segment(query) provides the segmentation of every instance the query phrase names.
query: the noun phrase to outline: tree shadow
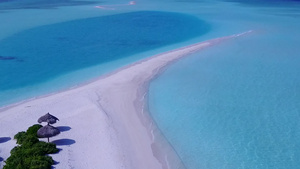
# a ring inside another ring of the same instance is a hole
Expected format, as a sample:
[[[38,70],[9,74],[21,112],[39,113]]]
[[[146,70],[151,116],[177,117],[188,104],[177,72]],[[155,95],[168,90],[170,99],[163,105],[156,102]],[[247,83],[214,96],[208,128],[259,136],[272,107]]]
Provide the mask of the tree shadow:
[[[55,169],[56,168],[55,165],[59,164],[60,162],[54,160],[54,163],[51,167],[51,169]],[[53,166],[53,165],[54,165],[55,166]]]
[[[0,137],[0,143],[3,143],[8,141],[12,139],[9,137]]]
[[[54,164],[52,165],[56,165],[60,163],[60,162],[54,160]]]
[[[65,145],[71,145],[75,143],[76,143],[76,141],[72,139],[61,139],[57,140],[51,142],[57,145],[62,145],[60,146]]]
[[[72,128],[68,126],[59,126],[55,128],[58,128],[60,132],[63,132],[68,131]]]
[[[58,151],[57,153],[53,153],[53,154],[57,154],[61,152],[63,149],[57,147]],[[59,163],[58,161],[57,163]]]

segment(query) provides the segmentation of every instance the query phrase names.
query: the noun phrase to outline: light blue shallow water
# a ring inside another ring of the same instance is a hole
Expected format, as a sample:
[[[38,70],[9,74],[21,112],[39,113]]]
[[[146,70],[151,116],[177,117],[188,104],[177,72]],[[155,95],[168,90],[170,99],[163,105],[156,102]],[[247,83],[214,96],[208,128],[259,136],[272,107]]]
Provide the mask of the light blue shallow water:
[[[300,164],[300,120],[300,52],[299,48],[300,40],[300,19],[293,6],[289,8],[279,9],[272,8],[257,10],[247,18],[255,32],[251,35],[228,41],[184,59],[171,66],[150,85],[149,106],[153,117],[166,137],[176,150],[188,169],[298,169]],[[243,14],[232,18],[244,20]]]
[[[147,52],[170,44],[179,43],[184,45],[254,29],[253,34],[225,42],[195,54],[178,62],[169,68],[159,77],[151,83],[149,97],[149,108],[156,123],[181,158],[187,169],[298,169],[300,164],[300,126],[298,122],[300,118],[300,54],[299,50],[300,38],[300,14],[297,0],[287,3],[283,1],[245,0],[208,1],[140,0],[135,7],[116,9],[115,13],[126,13],[114,16],[112,11],[95,10],[91,5],[93,1],[58,1],[32,0],[25,3],[18,1],[0,4],[0,9],[19,9],[15,11],[2,11],[0,15],[11,16],[13,20],[28,19],[30,14],[40,14],[45,17],[48,11],[41,9],[63,6],[88,5],[79,7],[65,8],[49,11],[53,18],[46,16],[52,22],[59,22],[60,14],[71,15],[83,19],[49,25],[41,19],[43,26],[36,27],[38,19],[25,21],[24,30],[1,39],[0,44],[0,105],[3,105],[56,90],[76,84],[147,56]],[[11,33],[8,28],[14,29],[15,25],[0,27],[1,31]],[[75,80],[60,75],[77,72]],[[105,3],[125,4],[129,2],[120,0]],[[141,52],[146,52],[139,57],[129,58]],[[105,17],[88,17],[98,16],[97,11],[101,15],[113,15]],[[28,10],[23,8],[40,8],[35,11]],[[9,21],[4,17],[2,25]],[[15,30],[22,30],[22,24],[16,24],[21,27]],[[58,77],[64,77],[54,81]]]

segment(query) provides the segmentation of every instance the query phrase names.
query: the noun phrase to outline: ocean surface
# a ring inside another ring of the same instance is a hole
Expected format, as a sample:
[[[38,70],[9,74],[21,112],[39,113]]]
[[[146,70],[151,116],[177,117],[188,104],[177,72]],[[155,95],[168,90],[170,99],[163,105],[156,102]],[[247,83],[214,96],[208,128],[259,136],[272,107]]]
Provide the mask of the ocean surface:
[[[0,103],[5,104],[10,100],[14,101],[21,95],[20,101],[28,93],[34,95],[41,95],[31,86],[38,86],[50,82],[53,86],[45,87],[41,87],[42,94],[64,88],[59,85],[63,82],[58,80],[53,85],[53,80],[63,75],[84,69],[97,66],[99,70],[95,70],[91,71],[92,75],[88,71],[79,76],[73,81],[66,82],[70,77],[63,78],[64,86],[72,87],[83,81],[97,77],[116,69],[114,61],[123,59],[134,55],[140,53],[158,48],[190,39],[202,35],[209,31],[209,25],[194,16],[170,12],[147,11],[132,12],[103,16],[80,19],[47,25],[40,26],[18,32],[1,40],[0,57],[0,94],[3,93],[1,98]],[[141,56],[121,63],[120,62],[119,67],[144,58]],[[100,65],[106,64],[112,62],[105,67]],[[14,96],[15,91],[20,91],[21,93],[17,92]]]
[[[130,5],[128,0],[112,0],[108,2],[83,0],[79,1],[66,0],[62,1],[37,0],[21,1],[13,1],[0,0],[0,107],[13,103],[66,89],[86,82],[123,66],[153,55],[173,49],[209,39],[236,34],[251,30],[253,33],[221,43],[187,57],[173,64],[150,84],[149,95],[149,108],[151,115],[166,138],[178,154],[187,169],[298,169],[300,164],[300,59],[300,2],[296,0],[291,1],[251,0],[181,0],[138,0],[135,5]]]
[[[237,9],[243,9],[243,11],[226,11],[224,15],[232,14],[225,19],[225,16],[217,16],[225,23],[237,27],[242,23],[249,26],[249,29],[254,30],[252,34],[222,43],[181,60],[169,68],[150,85],[149,102],[150,112],[161,130],[177,152],[188,169],[298,169],[300,164],[300,101],[300,19],[299,6],[285,4],[281,6],[262,4],[245,3],[234,4]]]

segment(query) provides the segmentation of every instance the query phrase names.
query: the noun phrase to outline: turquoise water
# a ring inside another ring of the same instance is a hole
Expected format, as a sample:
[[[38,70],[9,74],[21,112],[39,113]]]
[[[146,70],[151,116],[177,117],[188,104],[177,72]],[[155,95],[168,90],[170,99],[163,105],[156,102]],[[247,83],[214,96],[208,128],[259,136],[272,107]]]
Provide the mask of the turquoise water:
[[[151,83],[149,93],[149,107],[152,116],[166,138],[172,145],[188,169],[297,169],[300,164],[300,127],[299,123],[300,115],[300,54],[299,50],[300,38],[300,7],[298,1],[230,0],[219,1],[191,0],[178,1],[172,0],[140,0],[133,6],[116,6],[112,4],[127,4],[129,1],[117,0],[106,2],[84,1],[44,1],[32,0],[25,3],[19,1],[1,2],[0,21],[0,105],[4,105],[66,88],[86,81],[148,56],[208,39],[254,30],[252,34],[224,42],[179,61],[167,69],[164,73]],[[116,10],[101,10],[93,7],[97,5],[112,5]]]
[[[300,126],[299,122],[300,116],[300,68],[300,53],[299,49],[300,39],[300,17],[294,5],[289,8],[287,3],[283,9],[268,6],[262,9],[262,4],[249,7],[248,2],[243,15],[234,15],[234,11],[226,13],[232,14],[231,19],[236,22],[224,21],[234,27],[246,19],[249,23],[248,27],[256,31],[253,34],[226,42],[197,53],[174,64],[150,84],[149,103],[150,110],[154,119],[166,137],[175,149],[188,169],[298,169],[300,164]],[[242,4],[237,4],[240,9]],[[250,13],[246,12],[249,8]]]
[[[96,1],[88,1],[82,0],[84,1],[63,0],[54,0],[48,1],[50,0],[28,0],[24,1],[16,0],[0,0],[0,10],[17,9],[48,9],[55,8],[63,6],[73,6],[80,5],[95,4],[98,2]]]
[[[17,33],[0,41],[1,46],[0,51],[0,65],[1,69],[0,76],[0,91],[12,90],[45,82],[55,78],[62,74],[110,62],[131,56],[135,54],[158,48],[164,46],[193,38],[201,35],[209,31],[209,25],[195,17],[177,13],[150,11],[142,11],[140,12],[135,12],[113,15],[82,19],[55,24],[48,25],[34,28]],[[0,101],[9,99],[10,95],[6,94]]]

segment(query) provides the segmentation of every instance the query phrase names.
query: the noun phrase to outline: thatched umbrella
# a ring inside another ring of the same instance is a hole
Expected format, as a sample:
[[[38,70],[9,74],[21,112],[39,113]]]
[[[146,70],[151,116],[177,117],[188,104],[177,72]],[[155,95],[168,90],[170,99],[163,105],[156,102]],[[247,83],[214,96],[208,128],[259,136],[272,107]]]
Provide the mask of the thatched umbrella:
[[[48,143],[49,141],[49,137],[52,137],[58,135],[60,133],[59,129],[56,128],[52,126],[48,125],[47,125],[43,127],[38,130],[37,133],[38,137],[43,138],[48,138]]]
[[[60,120],[56,117],[52,115],[48,112],[48,113],[38,119],[38,121],[39,123],[46,122],[49,124],[47,125],[52,124],[57,123],[55,122]]]

